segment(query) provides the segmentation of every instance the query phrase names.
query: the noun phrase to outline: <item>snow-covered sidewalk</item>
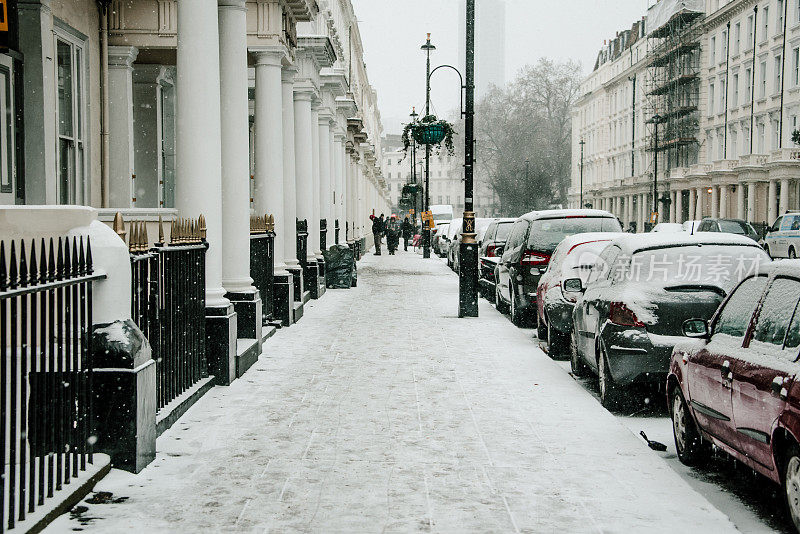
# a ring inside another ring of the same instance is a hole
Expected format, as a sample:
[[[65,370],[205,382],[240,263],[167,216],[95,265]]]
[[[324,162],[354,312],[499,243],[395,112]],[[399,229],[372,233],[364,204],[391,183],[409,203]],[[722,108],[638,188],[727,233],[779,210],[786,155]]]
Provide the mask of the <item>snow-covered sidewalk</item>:
[[[714,508],[537,347],[530,331],[519,330],[482,300],[478,319],[457,319],[457,278],[441,261],[399,251],[398,256],[367,256],[359,266],[359,288],[331,291],[309,307],[300,323],[271,337],[257,365],[229,388],[216,387],[159,439],[157,460],[137,476],[115,470],[95,488],[128,499],[119,503],[87,505],[83,523],[61,516],[47,531],[68,532],[77,527],[90,532],[399,532],[418,531],[463,532],[729,532],[735,529],[726,516]]]

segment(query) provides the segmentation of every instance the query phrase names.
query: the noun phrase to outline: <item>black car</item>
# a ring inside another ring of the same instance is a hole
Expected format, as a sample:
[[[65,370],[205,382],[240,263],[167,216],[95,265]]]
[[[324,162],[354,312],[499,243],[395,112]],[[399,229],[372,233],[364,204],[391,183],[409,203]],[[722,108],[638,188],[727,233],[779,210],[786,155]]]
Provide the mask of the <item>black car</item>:
[[[540,278],[546,270],[553,252],[557,246],[565,237],[576,234],[591,232],[622,232],[619,220],[610,213],[602,210],[580,209],[571,210],[547,210],[531,212],[517,219],[511,230],[499,262],[495,270],[495,303],[498,310],[504,313],[510,311],[513,324],[521,325],[537,317],[536,308],[537,287]]]
[[[663,387],[674,346],[683,334],[683,322],[691,318],[710,319],[726,295],[740,280],[771,260],[759,245],[747,237],[718,233],[679,234],[678,233],[624,235],[613,240],[603,251],[594,265],[584,288],[580,277],[563,281],[565,291],[580,295],[573,311],[572,353],[571,358],[573,374],[580,376],[590,370],[597,375],[602,404],[607,407],[616,407],[622,398],[622,388],[638,384]]]
[[[743,235],[757,241],[759,240],[759,236],[751,224],[741,219],[721,218],[704,218],[696,228],[694,232],[712,232],[729,233],[739,235]]]

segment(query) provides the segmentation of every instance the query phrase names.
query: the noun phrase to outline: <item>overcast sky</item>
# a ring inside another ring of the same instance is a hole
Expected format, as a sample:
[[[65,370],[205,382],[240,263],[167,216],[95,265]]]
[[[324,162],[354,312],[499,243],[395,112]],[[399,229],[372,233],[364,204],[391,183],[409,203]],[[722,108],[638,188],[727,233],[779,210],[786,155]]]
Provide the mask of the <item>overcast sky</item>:
[[[406,121],[413,105],[422,110],[425,100],[425,55],[420,49],[429,31],[437,50],[432,57],[432,66],[447,63],[459,66],[458,49],[459,0],[352,0],[358,18],[370,82],[376,88],[386,133],[400,133],[401,123]],[[521,67],[545,57],[561,60],[574,59],[581,63],[585,72],[589,72],[604,41],[615,36],[615,32],[628,28],[646,12],[648,0],[506,0],[506,79],[511,80]],[[444,114],[459,106],[458,79],[456,74],[446,71],[435,74],[432,84],[432,101],[435,113]]]

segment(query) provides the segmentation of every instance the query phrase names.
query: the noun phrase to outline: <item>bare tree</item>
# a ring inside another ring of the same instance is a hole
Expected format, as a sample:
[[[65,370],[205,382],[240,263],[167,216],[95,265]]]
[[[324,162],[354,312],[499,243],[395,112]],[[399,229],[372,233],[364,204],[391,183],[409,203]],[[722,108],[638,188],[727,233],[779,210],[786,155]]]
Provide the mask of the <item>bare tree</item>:
[[[478,171],[488,182],[501,201],[501,212],[506,215],[518,215],[534,209],[542,209],[553,203],[566,204],[571,162],[571,127],[570,110],[578,92],[581,76],[579,65],[572,62],[558,63],[542,58],[536,65],[526,66],[506,89],[493,88],[478,105],[476,112],[477,161]]]

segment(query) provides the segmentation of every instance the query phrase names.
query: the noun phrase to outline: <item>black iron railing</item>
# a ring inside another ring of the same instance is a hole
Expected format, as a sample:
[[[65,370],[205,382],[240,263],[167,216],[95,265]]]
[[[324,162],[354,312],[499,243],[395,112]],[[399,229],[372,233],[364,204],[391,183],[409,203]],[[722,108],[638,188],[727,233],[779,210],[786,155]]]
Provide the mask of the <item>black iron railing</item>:
[[[335,219],[335,244],[339,244],[340,240],[340,228],[339,219]]]
[[[0,531],[11,529],[65,486],[93,461],[92,446],[95,440],[92,422],[92,363],[91,359],[92,283],[106,275],[94,272],[89,239],[72,237],[46,243],[43,238],[37,249],[34,242],[26,252],[25,243],[11,241],[7,260],[5,243],[0,241],[0,388],[0,449],[2,455],[0,485]]]
[[[159,241],[149,248],[146,227],[143,222],[131,222],[129,240],[132,269],[132,317],[150,343],[157,369],[156,381],[157,409],[161,409],[202,379],[208,377],[205,336],[205,257],[208,246],[203,237],[204,222],[202,216],[197,220],[182,219],[172,222],[169,245],[165,243],[162,225],[159,220]],[[125,231],[115,224],[115,230],[123,236]]]
[[[305,271],[307,267],[307,254],[308,232],[308,225],[307,220],[297,220],[297,258],[303,269]]]
[[[250,243],[250,275],[253,280],[253,284],[259,291],[262,303],[262,311],[263,323],[266,324],[273,319],[274,307],[274,216],[268,216],[251,218]]]
[[[327,234],[328,226],[327,219],[320,219],[320,250],[323,251],[327,250]]]

